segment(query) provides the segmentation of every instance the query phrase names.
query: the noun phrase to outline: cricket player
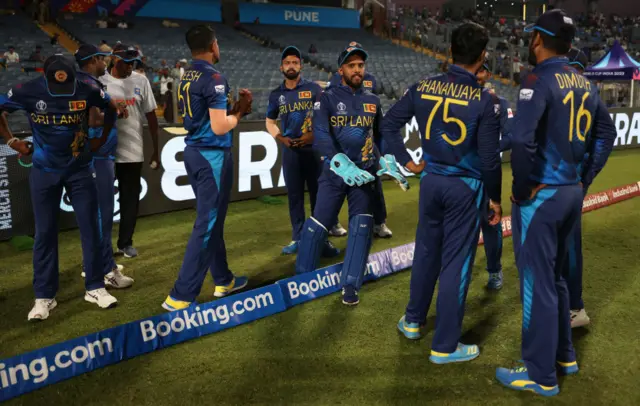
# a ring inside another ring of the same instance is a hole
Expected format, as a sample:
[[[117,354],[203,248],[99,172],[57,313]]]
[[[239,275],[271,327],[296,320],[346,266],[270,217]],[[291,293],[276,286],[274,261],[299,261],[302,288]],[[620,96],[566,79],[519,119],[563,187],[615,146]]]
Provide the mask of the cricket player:
[[[489,37],[486,29],[474,23],[466,23],[453,30],[451,46],[453,62],[447,73],[426,78],[411,86],[404,95],[389,111],[383,120],[382,133],[385,141],[397,134],[415,115],[421,131],[423,156],[426,164],[421,180],[418,224],[410,289],[410,297],[405,314],[399,321],[397,327],[408,339],[420,339],[420,326],[425,324],[437,281],[439,280],[436,328],[431,349],[430,361],[437,364],[470,361],[480,355],[478,345],[466,345],[459,342],[468,288],[483,216],[489,216],[489,225],[493,227],[501,220],[501,169],[499,153],[499,123],[500,103],[496,96],[484,91],[477,81],[476,74],[481,68],[484,61]],[[406,151],[403,144],[389,143],[392,148]],[[405,156],[399,163],[405,164],[410,156],[397,152]]]
[[[212,66],[220,60],[220,52],[214,29],[207,25],[196,25],[189,29],[186,35],[186,41],[192,53],[192,66],[185,71],[177,90],[180,110],[188,134],[185,139],[184,161],[188,176],[196,197],[197,215],[192,234],[187,245],[184,260],[175,284],[162,306],[166,310],[173,311],[187,308],[193,303],[201,290],[207,271],[211,271],[215,285],[214,297],[223,297],[246,286],[248,282],[247,277],[235,277],[228,267],[226,249],[223,236],[225,220],[229,203],[233,179],[232,131],[243,116],[251,111],[252,94],[246,89],[241,89],[239,101],[232,105],[230,88],[226,78]]]
[[[135,65],[140,62],[141,55],[136,47],[119,43],[114,48],[112,54],[113,67],[104,75],[99,78],[112,98],[119,104],[127,105],[128,117],[117,121],[117,134],[118,140],[115,155],[115,173],[118,183],[120,206],[120,220],[116,254],[130,258],[136,257],[138,252],[133,243],[133,237],[137,221],[141,188],[141,173],[145,158],[144,156],[143,125],[146,118],[153,146],[153,151],[149,162],[152,169],[157,169],[159,164],[158,135],[158,122],[155,110],[157,106],[150,83],[146,76],[133,71]]]
[[[566,57],[575,34],[575,27],[572,19],[561,9],[555,9],[540,16],[535,23],[525,28],[532,36],[529,48],[529,63],[536,67],[524,80],[520,89],[512,140],[513,202],[512,218],[515,259],[518,267],[523,308],[522,333],[522,358],[524,365],[513,369],[497,368],[496,379],[510,389],[531,391],[544,396],[552,396],[559,393],[557,374],[574,374],[579,371],[571,335],[568,291],[563,271],[570,235],[579,224],[584,191],[605,164],[612,149],[616,131],[608,112],[599,97],[597,88],[570,66]],[[585,161],[585,153],[590,157]]]
[[[503,244],[503,231],[501,222],[494,226],[490,226],[486,217],[482,216],[481,226],[487,263],[487,270],[489,274],[488,282],[486,286],[488,290],[500,290],[503,285],[503,277],[501,260]],[[511,123],[514,116],[507,100],[501,97],[496,95],[494,90],[487,87],[491,85],[489,81],[493,75],[486,60],[476,75],[480,86],[486,89],[499,99],[500,109],[500,152],[510,149],[511,141]]]
[[[348,198],[350,231],[347,243],[347,248],[341,274],[342,303],[350,306],[359,304],[358,292],[362,284],[372,238],[373,218],[369,204],[375,193],[376,175],[389,174],[408,187],[406,180],[400,175],[392,156],[379,158],[374,139],[382,114],[379,97],[362,88],[367,52],[360,47],[350,45],[341,52],[338,59],[339,71],[342,77],[342,84],[323,93],[319,102],[314,106],[313,123],[314,146],[324,158],[324,166],[319,181],[318,199],[313,215],[304,223],[296,265],[296,274],[314,271],[330,227],[334,224],[345,197]]]
[[[393,234],[386,224],[387,215],[386,204],[384,197],[381,179],[378,178],[376,187],[377,193],[372,202],[372,211],[374,218],[374,224],[373,233],[375,237],[384,238],[391,238]],[[363,88],[375,94],[379,94],[379,90],[377,87],[377,81],[374,75],[366,72],[363,78]],[[338,221],[329,232],[329,235],[337,237],[345,236],[348,233]],[[340,85],[342,78],[339,72],[335,72],[331,77],[325,89],[329,89]],[[374,141],[381,154],[384,150],[383,143],[380,137],[377,135]],[[349,46],[356,46],[362,48],[362,45],[356,42],[351,42]]]
[[[103,260],[105,279],[105,286],[119,289],[130,287],[135,280],[122,274],[123,266],[115,263],[112,244],[112,231],[114,211],[114,183],[115,179],[114,164],[114,155],[117,144],[117,131],[114,127],[107,136],[107,141],[93,156],[93,166],[98,194],[98,201],[100,212],[103,252]],[[82,44],[75,54],[75,59],[80,69],[76,72],[78,80],[87,84],[103,90],[103,84],[97,79],[106,73],[105,57],[111,54],[100,52],[98,48],[89,44]],[[96,106],[88,110],[87,121],[87,131],[89,139],[102,138],[102,127],[104,123],[104,114]],[[83,270],[82,277],[87,276]]]
[[[113,126],[118,112],[116,104],[98,87],[77,80],[74,63],[60,54],[49,57],[44,64],[44,75],[26,83],[15,86],[4,96],[0,96],[0,133],[5,139],[7,145],[21,154],[33,154],[33,165],[30,175],[30,186],[36,229],[33,253],[35,304],[28,316],[28,320],[45,320],[57,305],[56,298],[59,278],[58,243],[58,218],[60,202],[64,187],[68,192],[76,215],[81,235],[85,272],[85,300],[102,308],[109,308],[117,305],[117,299],[109,294],[105,288],[97,192],[95,179],[91,167],[91,159],[78,160],[85,150],[85,134],[81,128],[88,109],[95,107],[105,110],[104,128],[107,135]],[[33,136],[33,147],[14,137],[8,127],[7,118],[1,111],[13,112],[17,110],[27,111]],[[91,141],[91,149],[95,151],[105,142],[105,137]]]
[[[571,327],[574,328],[586,326],[591,322],[585,310],[582,295],[582,285],[583,263],[581,229],[581,222],[579,222],[576,227],[571,233],[568,245],[568,257],[564,264],[564,270],[563,275],[567,283],[569,293],[569,297],[571,320]],[[567,55],[570,65],[582,75],[588,63],[588,58],[583,52],[573,47]],[[584,188],[584,194],[586,195],[588,189]],[[588,159],[588,155],[586,155],[584,160]]]
[[[285,77],[284,82],[270,93],[267,110],[266,127],[268,132],[279,142],[283,145],[283,171],[287,188],[290,218],[292,226],[292,241],[282,249],[282,254],[289,255],[297,253],[301,230],[306,218],[304,206],[305,184],[308,187],[312,213],[315,207],[318,188],[318,180],[321,170],[321,163],[319,158],[312,148],[313,140],[313,135],[311,127],[311,119],[314,103],[319,101],[322,90],[319,85],[301,77],[302,62],[300,50],[293,46],[288,46],[282,52],[280,69]],[[323,254],[328,257],[338,256],[340,251],[327,240],[323,249]],[[276,121],[280,117],[284,135],[280,131]]]

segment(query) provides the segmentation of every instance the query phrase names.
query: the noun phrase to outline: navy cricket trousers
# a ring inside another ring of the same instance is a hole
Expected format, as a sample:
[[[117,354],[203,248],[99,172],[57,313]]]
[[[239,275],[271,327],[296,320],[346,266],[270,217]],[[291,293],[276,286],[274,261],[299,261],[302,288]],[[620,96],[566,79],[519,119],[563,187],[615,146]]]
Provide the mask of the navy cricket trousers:
[[[539,191],[533,199],[513,205],[512,222],[515,257],[520,279],[521,298],[523,308],[522,331],[522,358],[528,369],[530,378],[539,384],[546,386],[557,385],[556,362],[572,362],[576,360],[571,335],[568,288],[562,272],[567,255],[570,234],[580,220],[582,200],[582,188],[578,185],[547,187]]]
[[[104,274],[97,188],[93,170],[90,166],[70,169],[64,173],[49,172],[35,167],[30,168],[30,189],[36,229],[33,253],[34,278],[33,283],[36,299],[50,299],[55,298],[59,285],[58,218],[63,188],[68,192],[76,217],[81,237],[85,278],[85,286],[87,291],[104,287]]]
[[[102,250],[104,270],[105,275],[113,270],[116,266],[113,254],[112,238],[112,234],[114,211],[114,201],[115,163],[112,159],[94,158],[94,169],[96,176],[96,180],[100,213],[102,236]]]
[[[289,148],[283,147],[283,169],[284,177],[287,188],[290,219],[292,227],[292,241],[299,241],[302,228],[306,218],[304,202],[305,190],[305,184],[308,189],[311,208],[311,212],[314,212],[318,190],[318,179],[320,175],[322,166],[319,158],[311,147],[303,148]]]
[[[567,283],[569,294],[570,310],[580,310],[584,308],[584,304],[582,296],[583,264],[581,223],[581,215],[575,227],[571,232],[568,241],[567,247],[568,253],[563,269],[563,276]]]
[[[487,271],[490,273],[499,273],[502,269],[501,261],[503,245],[502,222],[501,222],[494,226],[490,225],[487,218],[484,215],[481,221],[481,227],[483,238],[483,242],[487,263]]]
[[[415,249],[410,286],[410,298],[406,310],[406,322],[425,324],[437,281],[440,281],[437,302],[436,329],[432,344],[432,351],[452,354],[456,349],[460,338],[466,298],[479,236],[482,202],[485,201],[483,183],[478,179],[436,175],[427,173],[423,175],[420,186],[419,217],[415,243]]]
[[[197,214],[191,237],[188,242],[182,266],[179,273],[178,278],[170,294],[172,298],[180,301],[193,302],[199,294],[208,270],[210,270],[216,285],[227,285],[233,280],[233,276],[228,267],[226,249],[223,237],[225,222],[233,180],[233,158],[231,149],[213,148],[199,148],[187,146],[184,151],[184,161],[188,177],[196,197]]]

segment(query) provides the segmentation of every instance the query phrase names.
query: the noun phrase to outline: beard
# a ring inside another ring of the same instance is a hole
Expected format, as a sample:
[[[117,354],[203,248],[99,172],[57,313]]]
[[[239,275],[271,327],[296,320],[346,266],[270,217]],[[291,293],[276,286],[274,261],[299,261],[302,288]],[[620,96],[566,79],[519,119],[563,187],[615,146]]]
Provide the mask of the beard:
[[[363,81],[361,76],[357,75],[354,75],[349,78],[345,76],[344,79],[346,84],[350,87],[354,89],[358,89],[362,87]],[[354,83],[354,78],[359,78],[359,83]]]
[[[528,63],[532,66],[536,66],[537,64],[537,60],[531,44],[529,47]]]
[[[298,78],[300,74],[300,71],[288,70],[289,71],[284,71],[283,74],[288,80],[294,80]]]

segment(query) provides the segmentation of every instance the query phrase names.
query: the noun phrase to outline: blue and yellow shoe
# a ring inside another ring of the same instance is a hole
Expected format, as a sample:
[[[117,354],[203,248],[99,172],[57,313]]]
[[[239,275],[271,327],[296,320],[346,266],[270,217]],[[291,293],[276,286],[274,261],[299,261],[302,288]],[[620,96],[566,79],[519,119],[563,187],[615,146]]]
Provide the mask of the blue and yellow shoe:
[[[282,248],[281,254],[284,255],[292,255],[297,253],[298,249],[298,241],[291,241],[288,245]]]
[[[220,298],[224,297],[235,291],[242,289],[247,286],[248,282],[248,277],[235,277],[228,285],[222,286],[215,286],[214,296]]]
[[[408,323],[405,319],[405,315],[403,315],[399,321],[397,325],[398,330],[407,338],[411,340],[417,340],[421,338],[420,328],[419,323]]]
[[[488,282],[486,286],[487,289],[496,291],[501,289],[503,285],[503,274],[501,270],[500,272],[490,273],[489,272],[489,277]]]
[[[168,296],[162,305],[163,308],[168,311],[173,311],[182,310],[187,308],[194,304],[192,303],[194,302],[189,302],[177,300],[173,298],[170,296]]]
[[[476,358],[480,355],[479,347],[476,345],[465,345],[461,343],[458,343],[458,346],[455,352],[451,353],[442,353],[431,350],[431,354],[429,359],[432,363],[439,364],[444,364],[470,361]]]
[[[528,374],[528,371],[525,365],[514,369],[498,368],[496,372],[496,379],[503,385],[514,390],[525,391],[530,391],[540,395],[548,397],[557,395],[559,393],[559,389],[558,385],[552,386],[543,386],[531,380]]]
[[[569,362],[563,362],[557,361],[557,370],[560,375],[564,375],[565,376],[577,374],[579,371],[579,369],[577,361]]]
[[[326,240],[322,248],[322,254],[321,252],[322,257],[326,258],[330,258],[338,256],[340,254],[340,250],[333,245],[330,241]]]

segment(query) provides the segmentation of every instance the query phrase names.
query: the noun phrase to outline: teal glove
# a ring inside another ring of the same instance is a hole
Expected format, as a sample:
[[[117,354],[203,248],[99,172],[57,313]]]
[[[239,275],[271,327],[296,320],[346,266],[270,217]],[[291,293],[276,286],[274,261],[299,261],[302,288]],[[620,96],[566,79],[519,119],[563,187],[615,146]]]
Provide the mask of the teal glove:
[[[406,191],[411,187],[407,181],[402,174],[398,170],[397,162],[394,156],[390,154],[386,154],[380,158],[380,168],[377,174],[378,176],[387,175],[393,178],[393,179],[403,191]]]
[[[368,172],[359,168],[343,153],[339,153],[334,156],[330,163],[330,168],[334,173],[342,178],[347,185],[352,186],[361,186],[364,184],[374,181],[375,177]]]

